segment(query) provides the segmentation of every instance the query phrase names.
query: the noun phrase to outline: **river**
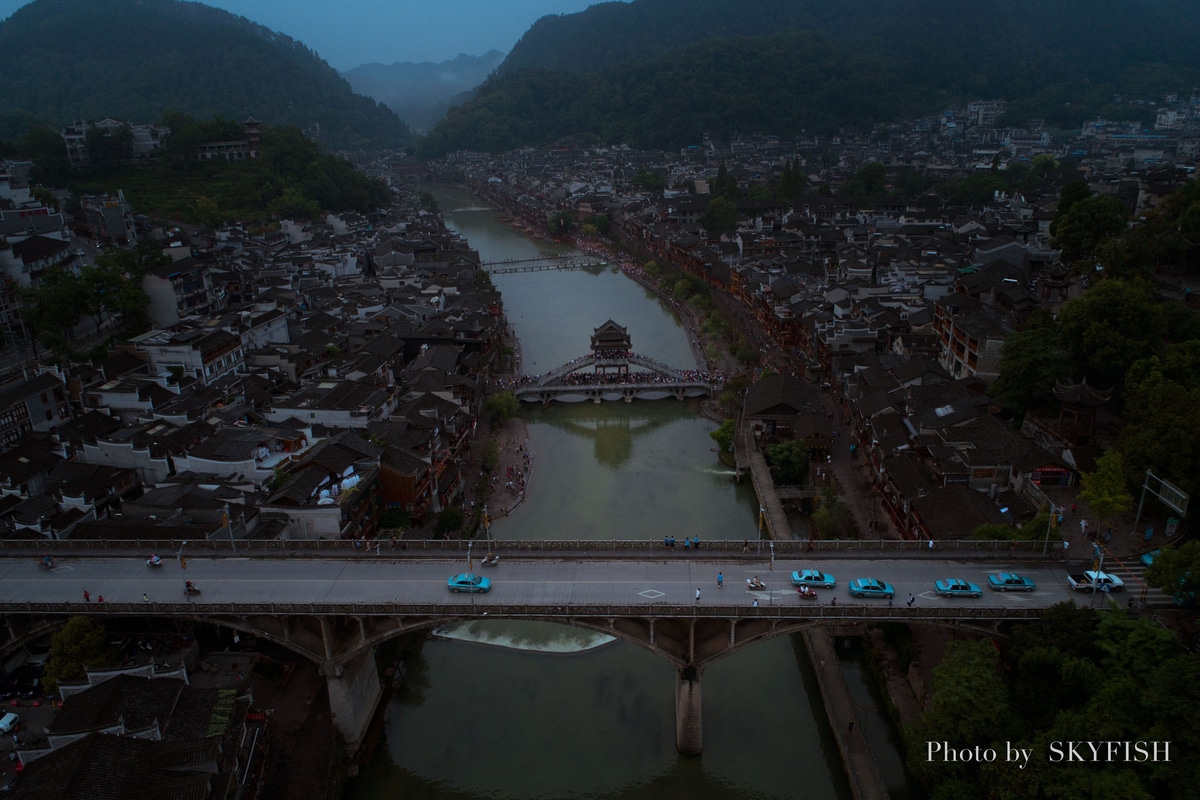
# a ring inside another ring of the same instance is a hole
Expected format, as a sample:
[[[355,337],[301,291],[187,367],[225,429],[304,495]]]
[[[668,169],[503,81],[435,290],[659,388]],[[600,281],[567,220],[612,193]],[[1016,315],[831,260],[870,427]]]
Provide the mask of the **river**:
[[[345,789],[348,800],[395,798],[599,798],[653,800],[728,798],[849,798],[849,792],[807,660],[787,636],[769,640],[718,662],[705,671],[703,682],[703,756],[684,758],[675,753],[674,668],[661,658],[632,645],[557,626],[493,623],[453,627],[454,639],[433,638],[423,648],[427,680],[419,704],[393,703],[386,712],[385,739],[371,765]],[[712,539],[757,539],[757,503],[748,485],[735,486],[707,434],[715,426],[700,416],[697,403],[663,400],[568,404],[522,409],[536,461],[525,506],[511,518],[497,520],[490,533],[505,539],[661,538],[666,532]],[[615,269],[497,275],[507,315],[519,338],[526,372],[544,372],[588,351],[591,332],[610,318],[629,329],[634,350],[678,367],[695,367],[686,334],[669,307]],[[504,225],[470,193],[441,186],[435,192],[450,227],[464,235],[485,261],[524,258],[566,252],[565,248],[520,234]]]

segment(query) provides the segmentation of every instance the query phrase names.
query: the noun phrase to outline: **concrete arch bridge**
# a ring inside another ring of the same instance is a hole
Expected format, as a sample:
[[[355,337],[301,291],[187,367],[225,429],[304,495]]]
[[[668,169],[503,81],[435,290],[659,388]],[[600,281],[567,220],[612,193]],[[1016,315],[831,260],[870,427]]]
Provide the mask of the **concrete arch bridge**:
[[[654,652],[676,667],[677,747],[686,754],[702,750],[701,679],[707,665],[763,640],[814,625],[841,627],[888,620],[947,625],[993,635],[1002,622],[1034,618],[1045,607],[1070,596],[1060,566],[1021,567],[1047,590],[1027,595],[995,595],[982,600],[936,598],[929,590],[934,579],[960,573],[973,580],[986,563],[929,559],[896,562],[829,560],[820,565],[844,580],[881,571],[895,583],[898,594],[912,590],[921,601],[913,605],[850,598],[841,587],[822,591],[819,600],[799,599],[787,579],[795,565],[781,562],[777,572],[758,560],[693,559],[681,553],[659,553],[636,558],[587,557],[571,560],[506,557],[484,573],[495,582],[489,594],[452,594],[446,578],[477,566],[470,552],[465,559],[411,555],[392,558],[371,553],[349,558],[290,558],[285,555],[250,558],[194,558],[184,574],[175,563],[149,571],[141,557],[72,557],[50,571],[39,570],[31,559],[0,559],[0,608],[11,641],[51,619],[83,614],[104,617],[166,617],[204,622],[263,637],[318,663],[327,680],[336,723],[353,748],[361,739],[382,695],[373,649],[393,637],[462,620],[544,620],[601,632]],[[204,591],[190,601],[181,596],[184,575]],[[767,588],[750,592],[744,581],[753,574],[766,580]],[[721,571],[727,584],[718,589],[714,579]],[[82,602],[85,587],[94,601]]]

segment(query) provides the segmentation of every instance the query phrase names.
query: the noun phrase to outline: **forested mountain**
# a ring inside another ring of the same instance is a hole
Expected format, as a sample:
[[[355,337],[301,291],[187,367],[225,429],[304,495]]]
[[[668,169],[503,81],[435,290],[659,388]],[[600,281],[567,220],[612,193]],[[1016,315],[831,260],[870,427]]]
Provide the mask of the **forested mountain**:
[[[1189,92],[1200,80],[1200,5],[1189,0],[990,0],[845,0],[835,3],[813,0],[637,0],[594,6],[579,14],[542,18],[525,34],[495,75],[481,87],[472,101],[452,111],[425,142],[428,154],[456,148],[498,150],[521,144],[540,145],[568,135],[590,134],[607,141],[623,140],[637,146],[671,147],[698,142],[703,132],[764,131],[785,135],[867,125],[939,110],[948,103],[978,98],[1009,100],[1011,122],[1039,116],[1055,126],[1072,127],[1103,110],[1115,92],[1150,98],[1165,90]]]
[[[56,126],[73,120],[111,117],[140,122],[155,122],[169,109],[202,118],[218,115],[239,119],[251,116],[273,125],[295,124],[321,140],[338,147],[402,145],[411,134],[391,110],[352,91],[348,82],[302,43],[226,12],[197,3],[168,0],[35,0],[0,24],[0,114],[24,111]]]
[[[544,17],[534,24],[515,46],[499,71],[508,72],[531,67],[591,71],[687,47],[709,39],[765,35],[802,28],[885,55],[932,59],[940,67],[957,63],[991,81],[1036,76],[1039,70],[1050,68],[1058,79],[1081,77],[1109,80],[1118,72],[1141,65],[1200,64],[1194,45],[1200,32],[1200,6],[1190,0],[856,0],[688,0],[636,0],[630,3],[603,3],[576,14]]]
[[[501,64],[506,56],[499,51],[493,50],[481,56],[460,55],[454,59],[442,62],[404,62],[387,65],[375,63],[366,64],[347,71],[343,75],[355,91],[385,104],[411,127],[419,132],[427,130],[444,116],[452,100],[478,86]]]

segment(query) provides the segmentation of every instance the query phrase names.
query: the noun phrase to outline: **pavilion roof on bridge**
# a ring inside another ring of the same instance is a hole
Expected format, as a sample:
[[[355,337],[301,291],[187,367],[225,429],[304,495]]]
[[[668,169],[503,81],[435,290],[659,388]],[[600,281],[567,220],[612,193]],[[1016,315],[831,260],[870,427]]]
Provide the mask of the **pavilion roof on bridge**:
[[[592,351],[601,350],[631,350],[631,339],[626,328],[610,319],[595,329],[591,339],[591,347]]]

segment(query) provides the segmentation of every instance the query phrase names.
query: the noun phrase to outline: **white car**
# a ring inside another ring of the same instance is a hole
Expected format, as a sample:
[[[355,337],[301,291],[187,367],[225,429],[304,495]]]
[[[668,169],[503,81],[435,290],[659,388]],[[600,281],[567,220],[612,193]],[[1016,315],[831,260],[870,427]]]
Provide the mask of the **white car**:
[[[17,713],[7,712],[0,719],[0,734],[6,734],[10,733],[16,729],[20,722],[20,717]]]

